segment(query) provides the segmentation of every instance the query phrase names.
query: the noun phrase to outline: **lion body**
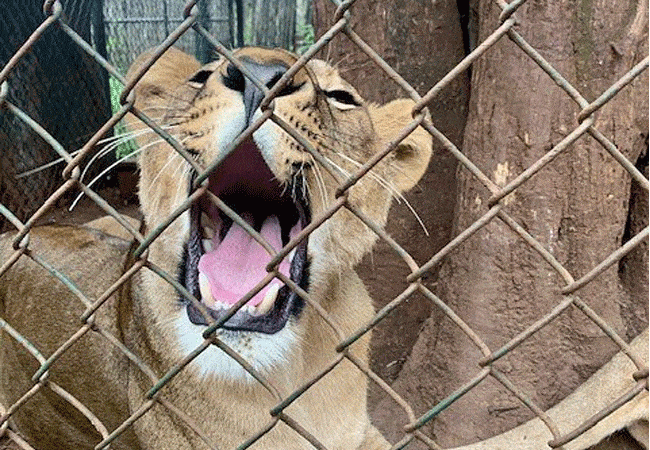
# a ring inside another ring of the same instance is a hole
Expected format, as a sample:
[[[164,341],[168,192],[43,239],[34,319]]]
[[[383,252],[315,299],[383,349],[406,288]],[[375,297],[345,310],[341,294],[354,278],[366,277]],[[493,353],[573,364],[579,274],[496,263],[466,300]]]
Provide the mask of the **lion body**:
[[[0,315],[38,348],[42,355],[49,356],[71,336],[79,330],[81,323],[79,319],[85,308],[82,302],[44,269],[28,258],[21,258],[11,270],[3,276],[0,286]],[[127,391],[129,372],[127,359],[100,336],[90,332],[66,352],[52,369],[48,379],[62,386],[98,416],[108,428],[116,428],[128,414]],[[118,278],[129,244],[99,232],[81,227],[63,226],[50,226],[36,229],[30,236],[34,252],[71,278],[78,288],[90,298],[96,298]],[[77,410],[48,389],[44,387],[12,417],[19,428],[37,448],[92,448],[98,437],[92,426]],[[0,396],[2,405],[12,405],[33,386],[31,378],[38,368],[38,362],[20,344],[3,333],[0,337]],[[96,322],[109,333],[119,337],[117,314],[117,298],[112,297],[106,308],[101,308],[96,315]],[[12,234],[3,235],[0,247],[0,257],[5,261],[11,254],[10,239]],[[132,431],[127,433],[118,448],[138,448],[132,445],[135,441]]]
[[[63,387],[92,411],[110,431],[116,428],[139,406],[148,385],[123,354],[101,337],[89,332],[65,353],[53,367],[49,379]],[[35,263],[23,257],[7,275],[0,287],[3,309],[0,313],[9,323],[21,323],[20,332],[45,355],[50,355],[81,327],[79,319],[85,308],[80,299]],[[260,429],[270,421],[269,410],[278,402],[260,385],[203,378],[197,370],[186,370],[165,390],[165,398],[194,417],[201,429],[222,428],[214,436],[219,448],[236,448],[253,430]],[[290,416],[312,433],[328,448],[343,449],[356,441],[356,449],[368,433],[376,438],[375,448],[382,440],[360,419],[366,415],[365,408],[365,376],[345,362],[286,410]],[[97,298],[120,276],[129,243],[87,227],[49,226],[36,229],[31,235],[34,253],[53,263],[54,268],[69,275],[78,288],[90,298]],[[14,416],[19,430],[38,448],[93,448],[98,442],[98,434],[76,409],[44,388]],[[154,448],[202,448],[198,438],[183,432],[166,410],[159,407],[149,412],[112,446],[117,449]],[[335,356],[336,336],[316,317],[312,317],[310,340],[326,345],[305,347],[300,365],[293,364],[289,373],[282,371],[278,378],[269,377],[283,394],[287,395],[327,365]],[[32,387],[31,378],[38,368],[37,361],[16,342],[2,335],[0,367],[2,404],[11,405]],[[123,337],[137,353],[145,345],[144,336],[130,328],[146,325],[138,321],[138,285],[141,281],[136,277],[129,295],[115,296],[97,314],[96,321],[101,328],[117,337]],[[252,448],[304,449],[310,447],[297,433],[280,424]],[[372,313],[367,302],[360,301],[351,309],[344,311],[331,310],[331,314],[343,320],[338,324],[349,332]],[[358,277],[344,276],[336,286],[322,286],[331,299],[356,292],[358,300],[368,296]],[[360,357],[367,359],[367,342],[355,348]],[[4,246],[0,255],[4,261],[11,255],[10,247]],[[148,361],[154,369],[159,369],[160,361]]]
[[[217,337],[248,361],[271,385],[274,395],[221,350],[211,345],[159,391],[156,404],[123,432],[111,447],[119,449],[204,449],[204,437],[219,448],[233,448],[262,433],[251,449],[298,450],[313,448],[309,441],[283,421],[295,422],[329,450],[377,450],[391,447],[371,424],[366,411],[367,376],[354,363],[368,365],[370,337],[367,333],[347,349],[349,359],[334,351],[342,336],[349,336],[373,318],[371,298],[353,268],[378,237],[345,207],[309,235],[306,253],[309,264],[308,297],[328,314],[337,331],[308,303],[275,333],[217,330]],[[62,387],[88,408],[111,432],[146,404],[152,380],[117,347],[123,345],[160,377],[203,342],[203,327],[191,321],[174,288],[148,268],[141,269],[97,311],[93,319],[99,328],[116,339],[116,344],[90,329],[52,364],[45,383],[32,398],[11,415],[20,433],[40,449],[93,448],[102,437],[81,413],[52,391],[48,381]],[[227,62],[213,63],[201,69],[194,60],[171,48],[136,85],[136,107],[168,129],[204,166],[215,160],[249,123],[261,115],[259,110],[244,113],[245,87],[228,88]],[[358,166],[384,147],[410,120],[411,101],[396,101],[384,107],[368,105],[326,63],[314,62],[297,73],[291,90],[275,99],[275,114],[294,127],[344,176],[357,170]],[[47,358],[84,326],[79,319],[86,306],[71,290],[25,255],[0,279],[0,315]],[[108,232],[81,226],[47,226],[30,231],[30,251],[70,278],[92,303],[120,277],[129,254],[129,243],[101,223],[93,225]],[[348,203],[380,226],[384,226],[392,197],[414,185],[425,170],[431,151],[431,138],[419,128],[348,192]],[[147,233],[165,220],[188,197],[191,167],[171,148],[150,133],[136,138],[143,151],[139,158],[141,171],[140,198]],[[304,177],[304,192],[310,195],[310,217],[319,217],[335,200],[336,180],[274,123],[266,122],[253,135],[253,141],[274,177],[285,186],[297,175]],[[1,334],[0,397],[3,405],[13,405],[35,385],[31,380],[39,365],[36,359],[6,333]],[[148,261],[172,276],[178,277],[193,224],[186,210],[149,246]],[[237,56],[256,71],[292,64],[296,58],[282,51],[248,49]],[[323,376],[283,410],[279,422],[268,412],[310,380]],[[11,256],[11,233],[0,238],[0,257],[3,262]],[[133,116],[128,121],[132,131],[142,127]],[[206,435],[198,435],[182,418],[187,419]],[[130,77],[147,58],[146,54],[134,65]]]

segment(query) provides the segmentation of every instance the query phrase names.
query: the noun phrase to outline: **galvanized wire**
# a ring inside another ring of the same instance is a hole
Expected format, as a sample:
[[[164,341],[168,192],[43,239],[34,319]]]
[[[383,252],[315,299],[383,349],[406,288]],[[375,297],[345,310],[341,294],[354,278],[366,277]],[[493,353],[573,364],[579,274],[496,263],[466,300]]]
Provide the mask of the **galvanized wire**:
[[[57,350],[47,357],[5,319],[0,317],[0,330],[27,350],[38,365],[31,388],[14,403],[1,410],[0,432],[22,448],[32,447],[6,425],[11,416],[43,389],[48,389],[85,416],[102,437],[96,448],[105,448],[154,407],[166,409],[211,448],[215,448],[206,434],[181,405],[174,405],[161,396],[172,379],[182,372],[190,362],[211,346],[215,346],[231,357],[274,397],[276,404],[269,411],[269,421],[239,445],[240,449],[248,448],[282,422],[316,448],[326,448],[305,426],[288,414],[287,408],[344,361],[354,364],[367,378],[379,386],[405,412],[404,438],[392,448],[403,448],[416,440],[435,450],[442,448],[422,431],[422,427],[488,378],[500,383],[546,424],[553,437],[549,445],[558,447],[579,436],[647,386],[648,368],[606,321],[592,310],[576,293],[649,237],[647,227],[577,280],[548,250],[507,212],[506,196],[514,192],[570,148],[584,135],[591,135],[644,190],[648,192],[648,180],[596,127],[596,113],[623,89],[648,69],[648,56],[633,67],[591,103],[531,45],[514,28],[518,21],[515,13],[525,0],[495,2],[501,9],[499,24],[488,37],[422,97],[349,25],[354,0],[337,3],[333,26],[303,55],[295,58],[294,63],[273,87],[269,88],[255,78],[224,44],[217,39],[196,20],[194,0],[187,3],[184,16],[151,55],[150,60],[127,82],[118,70],[68,26],[59,0],[46,0],[44,10],[48,16],[0,71],[0,105],[44,138],[67,164],[63,172],[64,182],[24,224],[4,205],[0,204],[0,213],[18,230],[13,242],[14,251],[6,261],[0,261],[0,278],[20,259],[28,258],[51,274],[77,297],[84,307],[79,327]],[[267,121],[271,121],[289,134],[338,184],[335,201],[319,214],[280,250],[273,249],[258,232],[214,194],[207,193],[213,204],[249,233],[273,257],[266,267],[267,274],[219,320],[210,319],[199,301],[172,277],[147,259],[149,246],[198,199],[205,196],[208,178],[227,156]],[[506,35],[558,85],[581,109],[574,128],[555,146],[504,186],[498,186],[437,129],[426,111],[440,92],[497,44]],[[274,99],[299,70],[309,70],[306,64],[338,34],[345,35],[416,102],[412,110],[412,122],[397,132],[393,140],[344,179],[332,164],[297,130],[274,113]],[[484,187],[490,195],[486,212],[423,264],[419,264],[388,234],[348,200],[349,191],[419,127],[425,130],[454,156]],[[203,166],[190,155],[185,147],[153,120],[134,107],[133,88],[167,49],[178,42],[190,29],[205,38],[219,54],[236,66],[265,95],[261,104],[262,114],[228,146],[222,157]],[[423,276],[495,219],[504,223],[510,231],[548,263],[557,275],[562,300],[498,349],[490,349],[479,335],[441,298],[420,282]],[[529,396],[492,365],[549,324],[571,306],[579,309],[632,360],[638,369],[634,388],[572,431],[561,435],[558,426]],[[410,272],[404,279],[404,289],[369,321],[350,334],[343,331],[334,318],[306,292],[278,270],[280,262],[307,237],[340,211],[349,212],[361,221],[402,258]],[[483,356],[470,380],[418,417],[407,402],[350,350],[350,346],[368,333],[417,292],[423,294],[473,342]],[[124,85],[120,108],[77,153],[68,151],[27,114],[5,99],[10,74],[49,27],[58,26],[84,51]],[[127,113],[131,113],[173,147],[198,173],[187,199],[163,222],[143,236],[89,185],[80,180],[80,163],[95,150],[95,146]],[[216,331],[253,297],[275,278],[286,284],[331,328],[338,340],[332,360],[315,376],[287,395],[281,395],[273,383],[216,336]],[[132,260],[120,278],[97,298],[89,298],[71,279],[33,249],[29,236],[37,221],[54,208],[58,199],[74,189],[81,190],[109,215],[113,216],[138,242]],[[203,313],[209,324],[203,334],[204,341],[165,373],[158,374],[116,336],[98,326],[93,317],[140,270],[150,270],[162,278]],[[95,333],[131,361],[151,384],[139,407],[114,430],[109,430],[86,406],[48,379],[49,371],[69,349],[88,333]]]

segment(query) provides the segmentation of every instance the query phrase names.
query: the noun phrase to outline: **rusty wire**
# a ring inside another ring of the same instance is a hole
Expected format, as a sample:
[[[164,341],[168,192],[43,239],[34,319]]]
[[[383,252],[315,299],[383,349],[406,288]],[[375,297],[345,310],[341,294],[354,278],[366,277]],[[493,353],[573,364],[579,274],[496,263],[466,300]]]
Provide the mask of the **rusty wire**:
[[[21,258],[29,258],[49,272],[73,292],[83,306],[79,330],[51,355],[46,356],[1,317],[0,328],[30,353],[39,366],[33,377],[33,385],[14,405],[1,405],[0,432],[22,448],[32,447],[6,425],[12,414],[42,389],[49,389],[86,416],[102,437],[96,448],[105,448],[153,407],[166,408],[210,447],[214,445],[180,405],[174,405],[160,396],[167,384],[209,346],[215,345],[233,358],[272,394],[278,403],[269,412],[269,422],[238,448],[248,448],[282,421],[316,448],[325,448],[309,431],[287,413],[286,408],[345,360],[355,365],[402,408],[408,420],[403,426],[405,437],[392,448],[402,448],[415,439],[436,450],[442,447],[421,432],[421,428],[468,392],[488,378],[500,383],[546,424],[553,436],[549,445],[555,448],[575,438],[614,411],[641,389],[647,389],[648,368],[606,321],[592,310],[575,293],[649,237],[646,228],[576,281],[548,250],[508,214],[504,199],[569,148],[579,137],[589,134],[647,191],[648,181],[595,126],[595,113],[649,67],[647,57],[632,68],[593,102],[589,102],[513,28],[517,25],[516,11],[526,0],[494,2],[502,9],[498,27],[453,69],[422,97],[350,27],[350,18],[355,0],[338,2],[333,25],[304,55],[300,56],[274,87],[268,88],[248,72],[232,53],[197,22],[194,12],[195,0],[188,2],[183,22],[158,46],[147,64],[127,83],[118,71],[67,25],[58,0],[46,0],[44,7],[47,18],[0,71],[0,104],[47,140],[67,164],[63,172],[65,183],[23,224],[1,203],[0,212],[19,231],[13,240],[14,252],[7,261],[0,261],[0,277]],[[210,320],[201,345],[165,373],[159,375],[121,343],[120,339],[99,326],[93,319],[97,310],[136,273],[144,268],[156,272],[198,308],[202,304],[167,274],[148,260],[148,246],[207,189],[205,181],[229,153],[269,119],[295,139],[339,184],[335,202],[320,214],[282,249],[277,252],[239,216],[212,194],[212,202],[252,235],[273,257],[267,268],[268,274],[219,321]],[[435,127],[426,111],[440,92],[504,37],[509,38],[551,78],[581,109],[574,128],[564,139],[505,186],[498,186]],[[297,71],[339,34],[345,35],[416,102],[412,110],[413,120],[380,152],[345,180],[302,135],[274,113],[273,99]],[[487,212],[427,261],[420,265],[384,231],[348,202],[347,192],[418,126],[425,129],[465,167],[491,193]],[[132,91],[136,83],[165,51],[189,30],[193,29],[207,39],[222,56],[237,66],[265,95],[261,108],[264,113],[229,145],[225,155],[203,167],[188,154],[184,146],[134,106]],[[446,303],[420,282],[422,276],[496,218],[502,222],[545,260],[564,284],[560,287],[563,300],[499,349],[491,349]],[[556,318],[570,306],[579,309],[631,358],[637,368],[637,383],[633,389],[574,430],[561,435],[558,427],[529,396],[492,365]],[[367,323],[351,334],[344,333],[333,318],[304,291],[277,270],[280,261],[307,236],[341,210],[350,211],[400,255],[411,272],[404,280],[406,288]],[[416,293],[420,292],[447,315],[470,339],[483,355],[469,381],[418,418],[406,401],[349,350],[351,345],[381,322],[388,314]],[[121,98],[122,108],[73,156],[23,111],[6,100],[8,77],[17,64],[49,27],[58,24],[80,47],[125,85]],[[171,145],[197,172],[192,194],[166,221],[143,237],[110,205],[80,179],[80,164],[105,134],[130,111]],[[261,289],[276,278],[286,284],[317,312],[338,337],[337,356],[315,377],[286,397],[282,397],[272,383],[215,336],[215,331]],[[52,209],[59,198],[71,189],[80,189],[125,228],[139,243],[133,263],[109,289],[96,299],[88,298],[65,273],[61,273],[30,248],[30,231],[39,218]],[[86,333],[97,333],[135,364],[151,384],[141,406],[116,429],[110,431],[87,408],[59,386],[48,380],[49,368]]]

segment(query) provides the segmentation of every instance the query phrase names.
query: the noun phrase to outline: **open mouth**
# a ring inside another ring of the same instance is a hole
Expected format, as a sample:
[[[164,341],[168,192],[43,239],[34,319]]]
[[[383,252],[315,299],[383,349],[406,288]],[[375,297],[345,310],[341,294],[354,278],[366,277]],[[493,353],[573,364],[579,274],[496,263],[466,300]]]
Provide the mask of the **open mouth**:
[[[202,198],[190,208],[191,223],[190,235],[182,262],[180,281],[189,292],[199,299],[210,317],[215,320],[223,318],[230,308],[258,285],[267,274],[266,267],[273,256],[241,226],[226,215],[209,198]],[[294,176],[291,183],[283,185],[275,178],[252,140],[247,140],[234,150],[210,176],[208,190],[221,199],[249,225],[277,252],[309,223],[310,219],[307,199],[303,190],[301,175]],[[223,324],[222,328],[241,331],[251,331],[272,334],[284,328],[290,318],[299,316],[305,302],[278,278],[274,278]],[[309,265],[307,254],[307,239],[303,239],[279,264],[278,270],[304,290],[308,289]],[[181,302],[185,304],[190,321],[197,325],[208,325],[207,317],[196,306],[181,296]]]

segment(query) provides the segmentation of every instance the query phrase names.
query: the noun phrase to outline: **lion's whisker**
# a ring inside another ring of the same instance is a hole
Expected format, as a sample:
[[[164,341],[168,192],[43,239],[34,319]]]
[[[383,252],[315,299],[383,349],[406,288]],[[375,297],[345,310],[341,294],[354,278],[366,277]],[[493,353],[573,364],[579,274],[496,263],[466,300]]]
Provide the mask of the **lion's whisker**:
[[[178,158],[181,160],[174,171],[172,176],[176,177],[174,176],[180,168],[180,172],[178,179],[189,180],[188,176],[190,172],[191,168],[189,164],[183,164],[185,161],[179,153],[174,152],[173,158]],[[177,189],[176,198],[180,198],[181,192],[182,187],[183,189],[183,183],[178,182],[177,185]]]
[[[323,210],[327,209],[326,190],[325,183],[319,166],[312,155],[309,155],[313,166],[315,170],[314,172],[319,192],[320,192],[321,202]]]
[[[151,181],[150,184],[150,190],[159,178],[162,173],[171,163],[175,157],[181,157],[178,153],[174,151],[168,157],[166,162]],[[188,136],[177,141],[183,145],[190,137]],[[163,142],[165,139],[161,139],[155,143]]]
[[[23,178],[29,176],[66,161],[66,158],[61,157],[29,170],[20,173],[15,176],[16,179]],[[119,141],[122,143],[127,141],[132,138],[140,135],[138,132],[143,130],[146,125],[140,130],[133,130],[129,132],[101,139],[96,144],[103,144],[114,141]],[[78,149],[70,152],[70,156],[75,157],[82,149]],[[94,156],[91,161],[96,160],[98,156]],[[104,149],[103,149],[97,153],[102,153]],[[87,165],[90,166],[91,162]],[[147,127],[150,131],[152,130]]]
[[[321,172],[318,164],[313,156],[309,155],[312,164],[311,164],[314,168],[314,175],[316,179],[317,185],[321,195],[322,207],[323,211],[327,209],[328,206],[327,201],[325,181]],[[337,253],[332,256],[335,260],[335,266],[337,269],[339,277],[341,277],[341,265]],[[333,236],[331,226],[325,224],[325,228],[327,233],[327,239],[333,242],[335,237]]]
[[[376,181],[391,193],[392,197],[399,203],[404,199],[403,195],[388,181],[371,170],[367,174]],[[344,154],[337,151],[337,155],[358,167],[362,167],[363,164]],[[346,171],[345,175],[350,178],[351,174]],[[336,165],[332,160],[328,158],[331,164]]]
[[[147,144],[135,150],[131,153],[120,158],[113,163],[101,172],[87,184],[88,189],[96,183],[106,174],[108,173],[125,160],[131,157],[135,156],[139,154],[146,149],[154,145],[156,145],[164,141],[162,138]],[[72,203],[68,211],[72,211],[83,196],[85,192],[80,192]]]
[[[403,194],[398,190],[396,189],[394,185],[384,178],[375,173],[371,170],[368,174],[383,187],[389,191],[394,199],[399,203],[403,202],[416,219],[426,236],[429,236],[429,232],[420,216]],[[347,160],[351,163],[357,165],[358,167],[362,167],[361,163],[342,153],[338,152],[338,156]],[[331,159],[326,157],[335,167],[336,165]]]
[[[112,142],[103,148],[92,157],[84,169],[79,180],[82,181],[96,160],[108,154],[119,146],[133,139],[147,134],[154,130],[148,129],[141,129],[139,130],[134,130],[128,133],[124,133],[114,138],[111,138]],[[168,129],[168,126],[162,126],[163,129]],[[130,156],[129,154],[124,156]]]
[[[143,149],[139,149],[128,155],[127,155],[119,159],[112,164],[101,172],[86,185],[89,189],[92,186],[107,173],[118,165],[124,160],[129,157],[140,153]],[[85,192],[80,192],[70,206],[69,211],[72,211],[83,196]]]
[[[23,178],[29,176],[47,169],[48,168],[56,165],[66,161],[64,158],[61,157],[54,160],[34,168],[20,173],[15,175],[15,179]],[[70,153],[73,157],[81,151],[81,148]]]

